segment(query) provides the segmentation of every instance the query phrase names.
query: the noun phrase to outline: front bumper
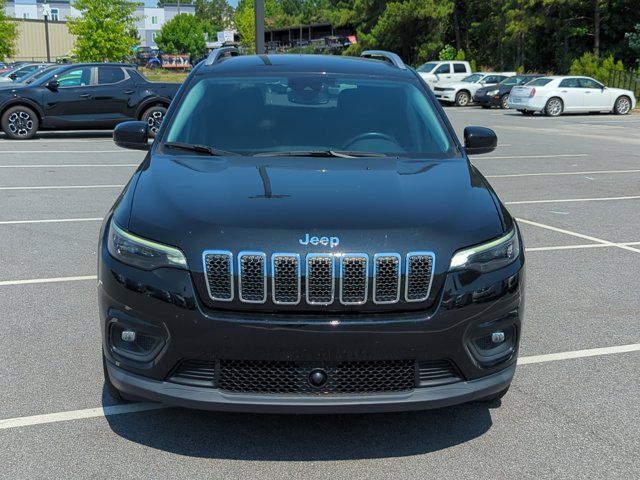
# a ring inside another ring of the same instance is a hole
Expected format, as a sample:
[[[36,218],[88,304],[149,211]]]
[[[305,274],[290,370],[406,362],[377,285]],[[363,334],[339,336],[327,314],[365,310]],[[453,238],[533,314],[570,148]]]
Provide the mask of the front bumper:
[[[202,303],[195,289],[191,273],[184,270],[163,268],[148,272],[127,266],[111,257],[103,243],[100,248],[99,277],[99,306],[103,344],[109,378],[116,388],[129,395],[182,406],[218,410],[238,410],[262,412],[367,412],[435,408],[474,400],[501,391],[509,385],[514,374],[524,311],[524,254],[514,263],[500,270],[481,275],[465,273],[448,274],[436,297],[436,303],[426,311],[347,314],[298,315],[294,313],[228,312],[210,309]],[[217,388],[181,384],[168,380],[181,362],[190,359],[211,361],[228,360],[313,363],[321,367],[338,362],[413,361],[417,363],[444,360],[455,366],[460,378],[453,383],[422,386],[391,393],[325,394],[320,395],[231,393]],[[111,334],[114,325],[123,326],[163,339],[147,356],[128,357],[115,348]],[[480,335],[513,328],[513,348],[496,362],[494,358],[480,358],[471,341]]]
[[[455,91],[434,91],[434,94],[436,98],[440,101],[449,102],[455,102]]]
[[[133,374],[107,362],[107,369],[111,382],[121,391],[131,395],[151,400],[189,408],[222,411],[238,411],[260,413],[304,413],[308,414],[329,413],[366,413],[394,411],[420,410],[444,407],[476,400],[500,392],[509,386],[515,373],[515,363],[501,371],[479,379],[426,388],[418,388],[410,392],[368,395],[312,396],[237,394],[225,393],[219,390],[177,384],[169,382],[156,380]]]
[[[473,97],[473,103],[478,105],[485,106],[497,107],[501,106],[501,95],[487,95],[482,92],[480,93],[476,93]]]

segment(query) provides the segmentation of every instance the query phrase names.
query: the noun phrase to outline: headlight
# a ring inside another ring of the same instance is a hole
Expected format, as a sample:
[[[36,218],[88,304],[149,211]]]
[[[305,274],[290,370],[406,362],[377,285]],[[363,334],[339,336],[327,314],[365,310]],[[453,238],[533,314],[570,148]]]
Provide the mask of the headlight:
[[[490,242],[456,252],[453,257],[450,264],[450,270],[472,269],[484,273],[496,270],[506,266],[515,261],[519,255],[520,247],[516,226],[507,234],[497,239]]]
[[[179,249],[151,241],[134,235],[123,230],[112,220],[110,223],[108,235],[108,251],[113,257],[122,262],[135,267],[146,270],[151,270],[162,267],[170,267],[186,269],[188,268],[186,259],[184,255]]]
[[[487,92],[487,95],[491,96],[496,95],[499,93],[499,90],[495,89],[497,90],[494,90]]]

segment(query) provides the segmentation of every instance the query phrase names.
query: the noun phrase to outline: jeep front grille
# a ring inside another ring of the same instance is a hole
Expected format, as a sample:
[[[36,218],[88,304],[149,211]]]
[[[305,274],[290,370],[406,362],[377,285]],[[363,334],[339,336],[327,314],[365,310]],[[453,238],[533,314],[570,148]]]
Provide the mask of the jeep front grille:
[[[403,258],[399,253],[379,253],[374,255],[371,263],[366,253],[347,253],[334,255],[329,253],[309,254],[304,258],[295,253],[273,253],[269,260],[265,252],[247,251],[237,253],[237,272],[234,272],[234,256],[231,251],[210,250],[204,252],[203,258],[206,286],[210,298],[215,301],[228,302],[234,300],[236,289],[239,301],[246,303],[266,303],[268,298],[275,305],[296,305],[303,301],[310,305],[330,305],[338,302],[343,305],[361,305],[371,302],[378,304],[398,304],[402,295],[405,302],[426,302],[430,297],[436,258],[432,252],[410,252]]]
[[[334,302],[334,257],[330,254],[308,254],[306,261],[306,295],[307,303],[317,305],[328,305]]]
[[[282,254],[276,254],[272,255],[271,267],[272,281],[272,299],[275,304],[289,304],[294,305],[299,303],[301,294],[300,255],[291,253],[289,254],[284,253]]]
[[[233,301],[233,257],[231,252],[227,251],[219,251],[213,250],[211,251],[205,251],[203,255],[205,270],[206,281],[209,295],[213,300],[220,301]]]

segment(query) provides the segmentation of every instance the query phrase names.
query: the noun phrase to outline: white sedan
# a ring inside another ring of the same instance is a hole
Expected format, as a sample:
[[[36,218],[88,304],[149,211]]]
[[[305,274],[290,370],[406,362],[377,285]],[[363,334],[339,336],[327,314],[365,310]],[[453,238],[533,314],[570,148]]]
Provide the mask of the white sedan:
[[[550,76],[536,79],[523,86],[517,86],[512,89],[508,103],[510,108],[516,109],[526,115],[531,115],[535,112],[541,112],[549,116],[555,117],[567,112],[611,112],[622,115],[627,114],[636,106],[636,99],[632,91],[615,88],[610,88],[589,77],[565,76]]]
[[[457,106],[467,106],[471,101],[474,95],[481,87],[492,86],[497,84],[509,77],[515,75],[515,72],[502,72],[500,73],[475,73],[464,78],[461,82],[451,83],[435,86],[433,90],[436,97],[439,101],[444,102],[453,103]]]

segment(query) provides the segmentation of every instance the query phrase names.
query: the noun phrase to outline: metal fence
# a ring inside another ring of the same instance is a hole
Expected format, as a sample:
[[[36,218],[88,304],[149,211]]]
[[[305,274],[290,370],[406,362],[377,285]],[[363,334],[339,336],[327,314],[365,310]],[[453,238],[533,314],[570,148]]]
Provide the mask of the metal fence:
[[[640,96],[640,70],[629,70],[625,71],[621,70],[610,70],[607,85],[614,88],[621,88],[633,91],[636,98]]]

